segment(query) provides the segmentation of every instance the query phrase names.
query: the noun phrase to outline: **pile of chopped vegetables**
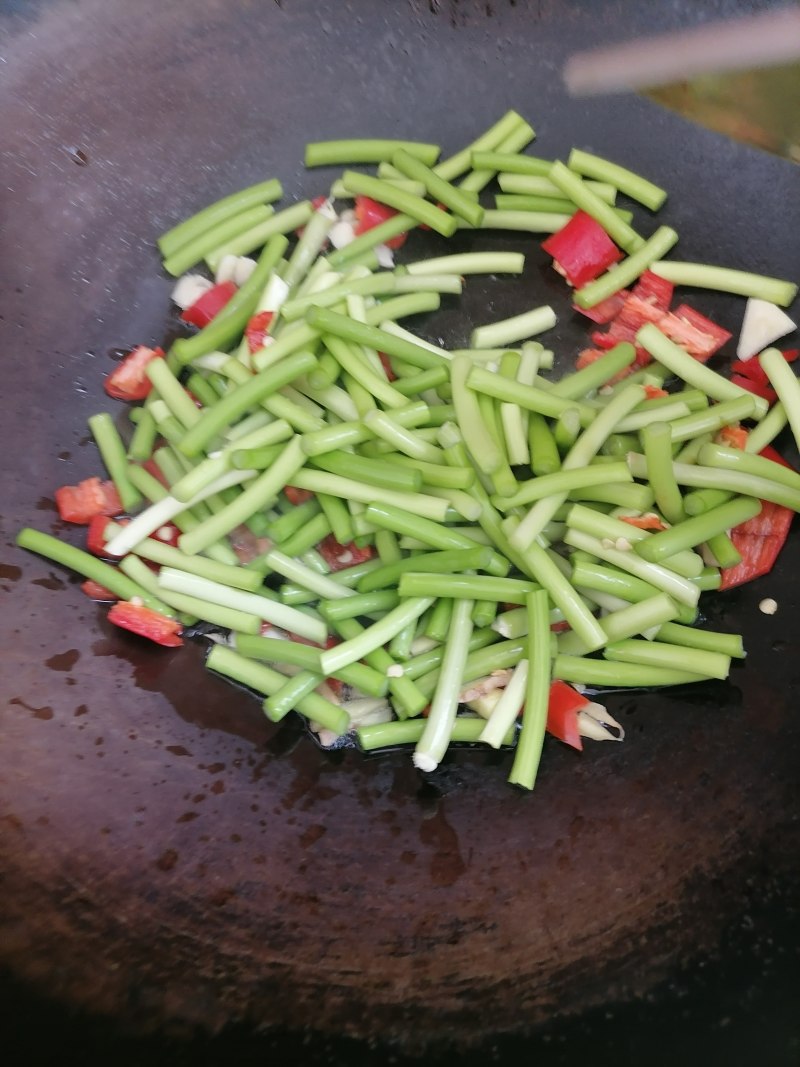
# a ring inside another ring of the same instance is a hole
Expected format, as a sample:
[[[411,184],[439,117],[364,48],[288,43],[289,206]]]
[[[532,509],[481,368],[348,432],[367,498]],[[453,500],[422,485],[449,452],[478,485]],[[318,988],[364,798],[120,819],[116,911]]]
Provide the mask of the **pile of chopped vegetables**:
[[[575,148],[565,163],[523,154],[535,131],[511,111],[471,145],[441,162],[436,145],[392,140],[331,141],[307,145],[305,165],[377,166],[376,174],[346,168],[325,197],[274,210],[282,186],[273,178],[225,198],[165,233],[158,242],[183,321],[193,327],[167,350],[136,346],[108,377],[105,392],[129,404],[127,444],[109,413],[88,421],[107,473],[55,491],[62,519],[89,527],[85,550],[30,528],[19,532],[18,544],[83,574],[87,596],[112,602],[109,621],[163,646],[179,647],[186,632],[211,638],[207,667],[259,693],[270,721],[298,711],[325,746],[354,738],[364,751],[412,744],[417,768],[435,770],[452,741],[514,747],[509,781],[533,788],[546,731],[579,750],[584,738],[621,740],[623,730],[586,690],[677,685],[724,678],[743,650],[741,636],[696,627],[700,591],[727,588],[770,571],[800,504],[800,477],[770,446],[787,424],[800,443],[800,386],[789,362],[798,354],[768,346],[795,328],[786,312],[798,288],[787,280],[665,258],[679,239],[673,228],[648,224],[667,196],[661,188],[617,164]],[[475,326],[468,349],[448,351],[400,325],[402,319],[434,311],[475,275],[522,274],[523,253],[472,251],[414,260],[412,231],[421,226],[448,239],[458,230],[516,231],[547,235],[542,244],[592,333],[573,373],[552,380],[553,352],[537,339],[557,324],[554,309],[533,303],[513,318]],[[730,379],[706,365],[732,334],[674,295],[675,287],[712,288],[748,298],[746,326]],[[630,200],[652,233],[641,235],[617,194]],[[478,195],[495,180],[500,189],[491,208]]]

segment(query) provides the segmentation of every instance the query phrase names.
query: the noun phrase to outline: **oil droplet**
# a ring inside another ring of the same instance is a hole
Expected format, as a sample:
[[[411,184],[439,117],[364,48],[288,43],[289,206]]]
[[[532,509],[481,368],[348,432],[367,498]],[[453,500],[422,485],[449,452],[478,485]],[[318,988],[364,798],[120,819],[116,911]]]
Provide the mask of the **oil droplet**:
[[[299,839],[301,847],[305,849],[311,846],[315,843],[327,832],[327,828],[321,824],[317,824],[309,827],[303,832]]]
[[[164,851],[155,864],[161,871],[170,871],[175,865],[178,859],[178,853],[173,849],[168,849]]]
[[[52,670],[65,672],[70,671],[80,657],[80,652],[76,649],[70,649],[62,653],[53,655],[45,661],[45,666]]]
[[[47,578],[32,579],[32,584],[39,586],[52,591],[60,591],[66,588],[66,583],[51,572]]]
[[[19,579],[22,573],[22,571],[20,567],[10,564],[0,563],[0,578],[11,581],[15,581]]]
[[[45,721],[53,719],[54,715],[52,707],[46,705],[40,708],[34,707],[28,704],[20,698],[12,698],[10,704],[20,706],[31,712],[35,718]]]
[[[225,905],[235,893],[234,889],[229,887],[223,887],[213,893],[209,899],[210,904],[215,907],[221,907]]]

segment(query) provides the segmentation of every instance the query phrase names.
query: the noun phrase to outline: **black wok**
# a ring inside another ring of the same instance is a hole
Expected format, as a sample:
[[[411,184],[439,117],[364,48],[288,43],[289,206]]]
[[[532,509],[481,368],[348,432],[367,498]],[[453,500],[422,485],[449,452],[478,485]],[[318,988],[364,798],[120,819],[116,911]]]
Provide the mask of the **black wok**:
[[[204,673],[200,647],[163,655],[117,633],[63,572],[12,547],[21,525],[59,530],[51,491],[96,472],[85,418],[107,405],[100,384],[117,346],[159,342],[170,324],[169,281],[161,274],[152,239],[173,222],[228,191],[276,174],[290,197],[323,191],[329,177],[302,171],[305,141],[343,135],[413,136],[456,150],[512,106],[533,121],[542,155],[563,155],[573,143],[602,152],[666,184],[672,193],[663,217],[681,232],[681,256],[798,277],[798,171],[791,164],[728,142],[634,97],[572,102],[562,92],[558,73],[565,54],[589,44],[771,5],[419,0],[381,2],[82,0],[18,3],[1,5],[4,40],[2,444],[0,846],[0,963],[8,977],[9,1033],[45,1055],[37,1020],[54,1018],[56,1043],[95,1031],[107,1056],[121,1054],[113,1036],[123,1032],[156,1034],[142,1049],[153,1060],[167,1034],[220,1033],[211,1045],[190,1045],[192,1057],[296,1050],[300,1030],[339,1038],[319,1058],[367,1059],[364,1040],[430,1053],[440,1042],[485,1043],[516,1034],[496,1047],[563,1063],[611,1050],[622,1059],[789,1063],[797,1041],[791,919],[797,900],[797,531],[771,578],[711,602],[719,627],[743,631],[750,654],[728,683],[609,699],[630,733],[624,746],[596,746],[582,756],[549,743],[534,796],[512,792],[500,757],[461,753],[423,780],[404,755],[375,760],[318,751],[293,723],[273,728],[250,698]],[[471,284],[465,301],[419,327],[455,346],[492,300],[497,318],[518,311],[527,291],[562,302],[555,346],[570,363],[584,335],[533,242],[508,242],[531,251],[523,282]],[[704,294],[697,306],[738,327],[742,302]],[[776,617],[761,616],[756,605],[768,593],[781,601]],[[284,1043],[258,1045],[256,1031],[289,1032]]]

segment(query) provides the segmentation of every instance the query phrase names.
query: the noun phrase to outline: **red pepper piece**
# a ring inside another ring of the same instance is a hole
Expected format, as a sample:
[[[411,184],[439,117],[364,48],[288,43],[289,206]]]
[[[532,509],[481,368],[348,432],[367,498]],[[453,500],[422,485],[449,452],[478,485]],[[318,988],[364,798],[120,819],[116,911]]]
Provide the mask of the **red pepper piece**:
[[[87,550],[93,554],[99,556],[106,556],[106,542],[105,531],[109,524],[110,520],[109,516],[103,514],[93,515],[89,522],[87,533]]]
[[[653,360],[647,351],[635,343],[635,338],[638,331],[643,325],[650,322],[658,324],[663,316],[663,311],[647,300],[631,294],[626,300],[622,308],[606,332],[596,331],[591,334],[592,341],[597,347],[608,350],[623,342],[634,343],[636,354],[634,362],[613,378],[612,383],[620,380],[637,370],[649,364]]]
[[[620,516],[621,520],[638,529],[660,531],[667,529],[667,527],[657,515],[653,513],[647,513],[636,516]]]
[[[621,342],[634,342],[638,330],[647,323],[654,323],[659,324],[663,317],[663,311],[640,297],[631,294],[626,300],[620,311],[611,323],[609,329],[604,333],[596,331],[592,335],[593,342],[602,348],[610,348]]]
[[[762,510],[758,515],[730,531],[731,540],[742,557],[741,562],[734,567],[722,571],[721,589],[728,589],[767,574],[772,568],[787,538],[794,513],[792,509],[762,500]],[[759,455],[787,467],[790,466],[771,446],[767,446]]]
[[[244,332],[250,353],[252,354],[265,347],[265,342],[275,313],[271,311],[261,311],[250,318]]]
[[[160,347],[152,348],[140,345],[133,349],[105,379],[104,388],[107,394],[113,398],[125,401],[142,401],[149,395],[152,385],[146,373],[146,366],[156,358],[164,358],[165,353]]]
[[[553,258],[555,268],[565,276],[571,286],[578,288],[596,278],[614,263],[622,259],[622,253],[601,226],[588,214],[579,209],[561,229],[542,242],[542,248]]]
[[[714,354],[731,338],[732,334],[689,306],[682,304],[672,312],[663,316],[658,323],[659,329],[667,336],[700,362],[704,363]]]
[[[731,448],[744,449],[749,435],[747,430],[739,424],[724,426],[717,434],[715,438],[716,443],[724,445]]]
[[[766,400],[771,405],[775,403],[777,399],[777,394],[770,385],[765,385],[746,376],[738,374],[732,374],[731,379],[732,383]]]
[[[666,312],[669,308],[673,296],[674,284],[647,269],[639,278],[632,290],[632,295]]]
[[[119,601],[109,611],[108,618],[113,624],[166,647],[178,647],[183,644],[180,623],[144,606],[125,601]]]
[[[140,465],[167,490],[170,486],[163,473],[157,463],[153,458],[149,458]]]
[[[668,391],[653,385],[645,384],[643,388],[644,388],[647,399],[656,399],[663,398],[669,395]]]
[[[180,316],[183,321],[194,325],[201,329],[214,319],[233,297],[237,291],[237,287],[233,281],[226,281],[214,285],[200,296],[197,301],[184,310]]]
[[[124,510],[116,489],[111,481],[102,482],[97,476],[85,480],[74,486],[64,486],[56,490],[55,499],[59,514],[63,520],[86,526],[95,515],[113,516],[121,514]]]
[[[770,382],[758,359],[753,358],[746,361],[734,361],[731,365],[732,381],[741,387],[767,400],[770,405],[777,401],[777,395]],[[787,362],[792,362],[797,359],[800,350],[790,349],[782,353]]]
[[[356,217],[355,235],[359,236],[398,214],[396,210],[369,197],[356,195],[354,208]],[[384,242],[390,249],[398,249],[404,245],[409,233],[406,231]]]
[[[297,506],[309,500],[314,496],[314,492],[289,485],[284,486],[284,494],[292,505]]]
[[[374,557],[374,551],[371,546],[358,547],[354,542],[347,544],[340,544],[331,534],[318,544],[318,549],[333,573],[337,571],[368,561]]]
[[[99,583],[91,579],[87,579],[81,585],[82,592],[92,600],[103,602],[115,602],[118,598],[115,594]]]
[[[626,290],[621,290],[590,308],[586,309],[573,305],[573,310],[582,314],[600,326],[612,321],[622,308],[630,293]]]
[[[393,370],[391,363],[390,358],[386,353],[378,352],[379,357],[387,378],[390,382],[396,380],[397,376]]]
[[[605,348],[587,348],[580,352],[576,360],[576,369],[580,370],[594,362],[606,354]]]
[[[551,684],[549,698],[546,728],[549,733],[569,745],[582,751],[583,747],[578,724],[578,711],[591,701],[563,681],[557,680]]]
[[[166,522],[151,534],[151,538],[163,544],[173,547],[177,547],[181,532],[177,526],[171,522]]]

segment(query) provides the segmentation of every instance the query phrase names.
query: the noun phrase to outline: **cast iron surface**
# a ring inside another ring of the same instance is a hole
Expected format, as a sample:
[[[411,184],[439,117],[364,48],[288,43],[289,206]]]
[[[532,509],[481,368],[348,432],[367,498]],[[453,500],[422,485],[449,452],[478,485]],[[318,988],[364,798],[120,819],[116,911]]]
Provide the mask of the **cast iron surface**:
[[[13,548],[14,532],[26,523],[73,537],[53,512],[52,490],[97,472],[85,418],[108,405],[100,386],[115,347],[160,341],[171,324],[168,281],[160,271],[152,239],[168,225],[218,196],[271,174],[283,179],[288,197],[324,191],[329,175],[302,172],[304,141],[340,135],[414,136],[457,149],[511,106],[534,122],[541,155],[564,154],[573,143],[600,151],[667,184],[672,194],[663,218],[682,233],[681,256],[798,277],[798,172],[792,165],[725,141],[635,98],[575,102],[564,98],[557,75],[565,52],[591,42],[768,4],[537,3],[284,3],[63,0],[1,7],[5,37],[2,418],[0,793],[2,894],[0,962],[16,982],[56,1001],[149,1033],[285,1026],[424,1047],[441,1040],[475,1041],[552,1024],[557,1015],[591,1021],[606,1006],[657,990],[669,1009],[682,963],[718,951],[721,936],[757,907],[767,944],[795,898],[798,653],[796,532],[771,578],[710,602],[715,624],[745,631],[749,660],[726,684],[609,698],[630,733],[625,745],[593,746],[582,756],[548,742],[536,793],[525,797],[506,786],[507,757],[460,753],[424,780],[404,754],[379,759],[319,752],[294,723],[270,727],[251,698],[203,672],[201,647],[159,652],[115,631],[62,571]],[[456,347],[474,324],[552,299],[564,313],[553,342],[567,366],[586,338],[534,239],[521,241],[531,260],[524,279],[469,283],[464,299],[419,328]],[[798,978],[791,946],[774,945],[768,958],[726,935],[718,978],[736,1025],[738,996]],[[774,1062],[787,1062],[796,1031],[767,1013],[752,1024]],[[700,294],[692,302],[736,328],[742,302]],[[778,616],[760,616],[757,602],[768,593],[781,601]],[[480,248],[506,244],[486,235]]]

